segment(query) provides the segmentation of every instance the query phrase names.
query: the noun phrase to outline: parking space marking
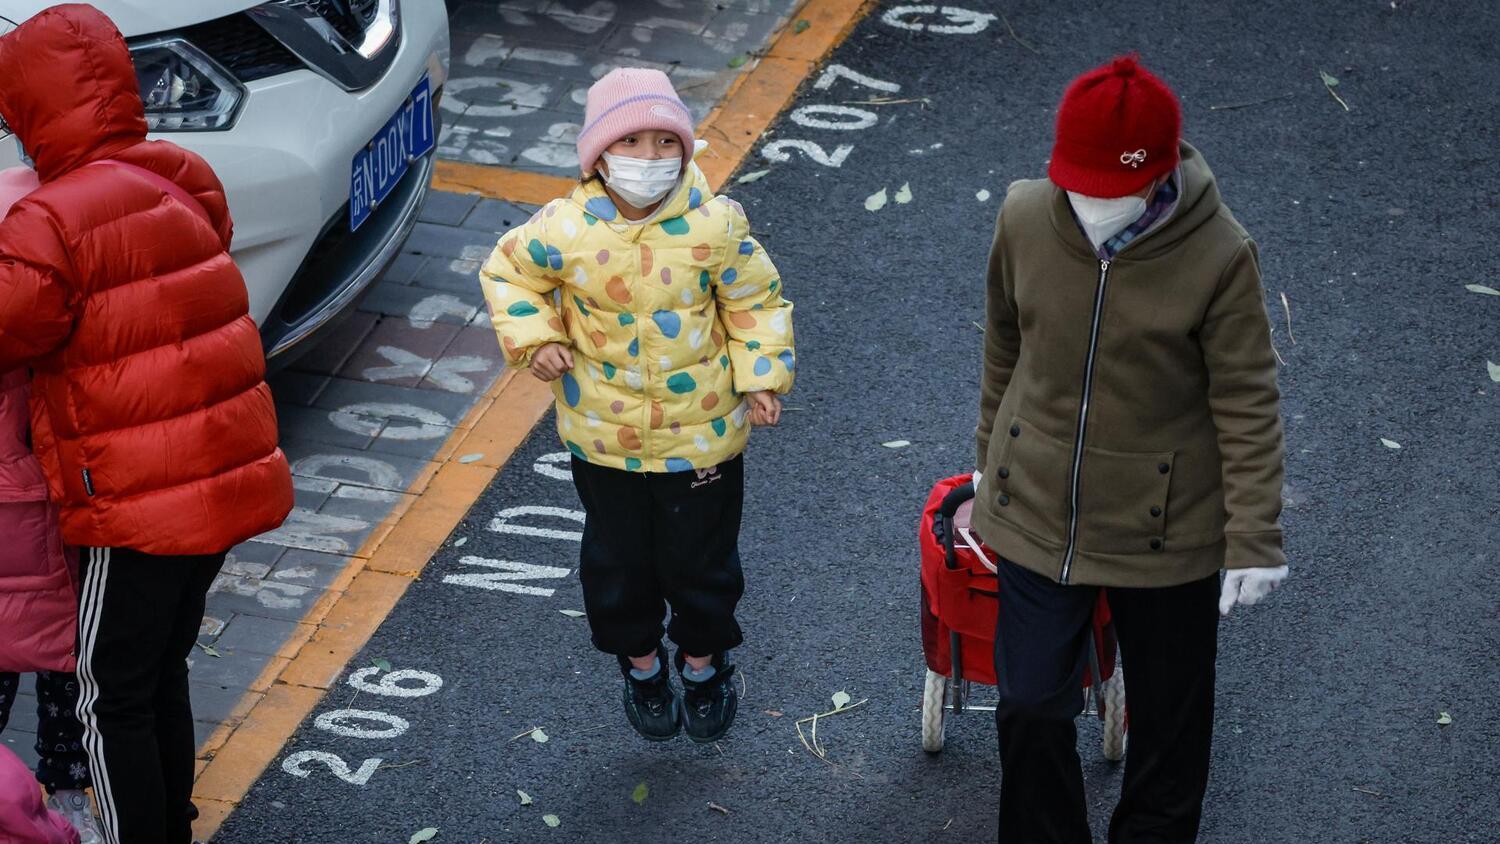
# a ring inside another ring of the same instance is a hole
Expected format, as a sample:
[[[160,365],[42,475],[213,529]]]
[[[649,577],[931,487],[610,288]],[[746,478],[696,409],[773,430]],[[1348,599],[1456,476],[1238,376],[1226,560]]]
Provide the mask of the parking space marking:
[[[506,370],[467,413],[432,460],[435,469],[422,471],[299,624],[295,635],[267,665],[235,710],[238,717],[223,723],[204,743],[193,796],[200,815],[194,826],[195,838],[208,841],[311,713],[351,659],[376,631],[406,590],[553,403],[549,386]],[[698,162],[716,190],[723,186],[823,59],[873,6],[872,0],[809,0],[774,39],[754,68],[743,74],[701,125],[700,134],[713,142]],[[574,179],[440,160],[433,179],[434,188],[538,206],[573,189]]]

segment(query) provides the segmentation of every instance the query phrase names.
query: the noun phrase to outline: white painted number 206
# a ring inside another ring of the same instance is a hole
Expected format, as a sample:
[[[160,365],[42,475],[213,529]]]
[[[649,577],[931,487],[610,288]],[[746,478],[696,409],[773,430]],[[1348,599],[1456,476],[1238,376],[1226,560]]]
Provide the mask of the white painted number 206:
[[[350,686],[360,691],[384,696],[408,698],[423,697],[439,691],[443,685],[442,679],[436,674],[412,669],[393,670],[372,683],[370,678],[382,670],[377,667],[367,667],[354,672],[349,677],[347,681]],[[418,685],[401,685],[414,682]]]

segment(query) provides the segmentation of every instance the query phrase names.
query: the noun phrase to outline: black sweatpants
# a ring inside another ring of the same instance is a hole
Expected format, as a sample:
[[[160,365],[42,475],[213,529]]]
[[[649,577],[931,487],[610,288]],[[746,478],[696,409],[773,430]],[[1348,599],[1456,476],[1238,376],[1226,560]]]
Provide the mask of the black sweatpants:
[[[737,546],[744,496],[743,456],[712,468],[671,473],[640,473],[591,465],[575,457],[572,464],[574,482],[586,513],[581,549],[580,576],[593,642],[602,651],[624,657],[650,655],[659,646],[668,605],[671,613],[665,635],[690,656],[711,656],[740,645],[743,636],[733,614],[745,586]]]
[[[1215,575],[1183,585],[1163,588],[1108,588],[1107,593],[1121,652],[1129,717],[1127,752],[1121,796],[1108,831],[1110,844],[1185,844],[1196,840],[1208,778],[1213,719],[1219,580]],[[998,839],[1005,844],[1087,844],[1091,841],[1074,720],[1085,703],[1082,688],[1098,587],[1064,586],[1003,559],[999,567],[1000,595],[996,643],[999,704],[996,715],[1002,771]]]
[[[90,787],[89,761],[82,744],[83,729],[76,715],[79,687],[76,677],[73,673],[44,671],[36,674],[36,698],[38,721],[35,748],[40,760],[36,772],[38,781],[51,793],[60,790],[76,790]],[[14,673],[0,673],[0,733],[6,728],[19,685],[19,675]]]
[[[206,593],[224,562],[226,554],[166,557],[125,549],[92,548],[83,553],[78,675],[82,689],[77,711],[84,726],[84,743],[91,761],[102,828],[109,844],[190,844],[191,826],[195,745],[186,660],[193,648],[204,613]]]

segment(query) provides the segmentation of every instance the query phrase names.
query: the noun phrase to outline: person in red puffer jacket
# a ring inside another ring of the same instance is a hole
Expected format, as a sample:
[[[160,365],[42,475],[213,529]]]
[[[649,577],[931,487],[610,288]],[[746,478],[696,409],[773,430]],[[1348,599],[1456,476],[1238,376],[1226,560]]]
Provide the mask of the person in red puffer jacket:
[[[32,435],[68,544],[83,546],[78,673],[83,695],[79,706],[106,838],[111,842],[189,842],[194,743],[186,664],[203,614],[206,593],[232,545],[278,526],[293,506],[289,466],[277,445],[276,411],[264,375],[264,357],[242,277],[229,255],[232,226],[221,184],[204,160],[169,142],[149,142],[136,76],[123,37],[103,13],[82,4],[53,6],[0,39],[0,116],[34,164],[42,186],[17,203],[0,223],[0,372],[27,364],[33,368]]]

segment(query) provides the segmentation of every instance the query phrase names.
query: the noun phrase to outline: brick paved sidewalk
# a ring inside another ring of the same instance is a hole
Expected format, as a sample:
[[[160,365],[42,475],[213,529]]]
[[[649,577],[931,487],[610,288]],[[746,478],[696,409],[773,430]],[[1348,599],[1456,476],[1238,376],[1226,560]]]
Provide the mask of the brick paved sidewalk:
[[[449,0],[453,44],[452,71],[442,102],[445,126],[438,150],[444,158],[572,177],[578,166],[574,143],[582,121],[586,90],[593,81],[619,65],[654,67],[669,73],[696,119],[701,121],[729,88],[752,52],[761,49],[801,0],[487,0]]]
[[[212,588],[190,677],[200,754],[213,752],[204,742],[243,705],[258,679],[288,641],[297,641],[301,620],[393,511],[410,502],[413,484],[431,473],[433,460],[458,423],[501,373],[498,350],[475,275],[499,232],[524,220],[532,210],[477,196],[431,193],[418,226],[398,260],[353,313],[303,357],[271,379],[281,425],[282,445],[293,466],[297,506],[283,528],[235,548]],[[14,707],[12,721],[0,739],[29,763],[35,764],[36,702],[28,676]]]

